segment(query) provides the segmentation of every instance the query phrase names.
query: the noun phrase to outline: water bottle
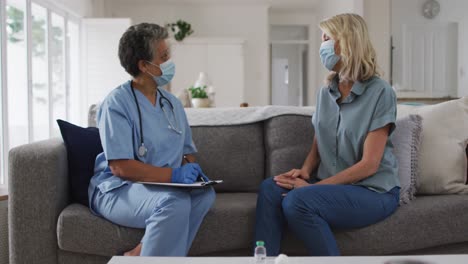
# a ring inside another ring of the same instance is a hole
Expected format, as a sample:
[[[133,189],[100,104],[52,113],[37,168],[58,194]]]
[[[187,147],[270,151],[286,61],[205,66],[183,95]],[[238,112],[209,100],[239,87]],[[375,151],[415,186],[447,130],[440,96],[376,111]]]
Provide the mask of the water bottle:
[[[257,241],[256,244],[255,252],[254,253],[255,263],[258,264],[265,264],[266,262],[267,252],[266,254],[266,249],[264,246],[264,241]]]

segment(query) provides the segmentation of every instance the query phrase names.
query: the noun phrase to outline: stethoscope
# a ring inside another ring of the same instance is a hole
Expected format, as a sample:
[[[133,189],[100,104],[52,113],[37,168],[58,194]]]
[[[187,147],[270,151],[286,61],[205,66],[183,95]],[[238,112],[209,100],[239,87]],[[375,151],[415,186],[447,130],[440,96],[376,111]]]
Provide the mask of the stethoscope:
[[[140,145],[138,149],[138,155],[141,157],[145,157],[148,151],[147,147],[144,145],[143,128],[142,123],[142,119],[140,107],[133,87],[132,82],[130,82],[131,90],[137,107],[139,119],[140,134]],[[159,103],[169,124],[169,128],[173,130],[178,134],[182,134],[182,131],[172,123],[164,107],[163,100],[164,100],[168,103],[171,108],[172,113],[174,117],[175,122],[177,123],[177,120],[175,114],[173,105],[168,98],[163,95],[161,91],[157,87],[157,93],[159,93]]]

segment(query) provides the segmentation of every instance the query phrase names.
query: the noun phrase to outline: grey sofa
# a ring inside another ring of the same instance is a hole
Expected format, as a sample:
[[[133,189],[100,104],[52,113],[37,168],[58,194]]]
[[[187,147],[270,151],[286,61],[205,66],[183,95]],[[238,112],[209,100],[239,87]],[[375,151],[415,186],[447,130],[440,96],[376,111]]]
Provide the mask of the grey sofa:
[[[143,230],[118,226],[91,214],[87,207],[70,203],[67,176],[67,154],[62,139],[54,139],[17,147],[10,152],[10,196],[9,200],[10,224],[10,264],[27,263],[68,263],[106,263],[112,256],[134,247],[143,235]],[[224,180],[223,184],[216,186],[217,195],[215,204],[207,215],[191,248],[190,255],[251,255],[251,247],[253,238],[257,188],[264,178],[301,165],[312,143],[313,131],[309,116],[286,115],[247,125],[208,127],[193,127],[193,138],[199,150],[198,161],[210,177]],[[468,253],[468,196],[456,195],[419,196],[408,205],[401,206],[395,214],[380,223],[361,229],[335,231],[342,254],[349,255],[424,254]],[[287,234],[283,244],[285,253],[293,255],[306,255],[304,247],[293,235]]]

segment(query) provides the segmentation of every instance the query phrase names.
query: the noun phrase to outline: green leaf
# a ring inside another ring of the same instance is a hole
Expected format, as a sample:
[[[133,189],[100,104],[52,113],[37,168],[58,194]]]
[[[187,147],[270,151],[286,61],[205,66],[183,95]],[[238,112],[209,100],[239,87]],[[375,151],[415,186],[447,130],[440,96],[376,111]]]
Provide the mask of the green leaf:
[[[208,98],[208,96],[205,90],[207,86],[206,85],[202,87],[193,87],[193,86],[187,89],[191,92],[192,98]]]
[[[171,23],[169,24],[173,33],[175,33],[174,36],[174,37],[177,41],[181,41],[188,36],[192,34],[193,34],[194,31],[192,29],[190,24],[180,19],[175,22],[176,23]]]

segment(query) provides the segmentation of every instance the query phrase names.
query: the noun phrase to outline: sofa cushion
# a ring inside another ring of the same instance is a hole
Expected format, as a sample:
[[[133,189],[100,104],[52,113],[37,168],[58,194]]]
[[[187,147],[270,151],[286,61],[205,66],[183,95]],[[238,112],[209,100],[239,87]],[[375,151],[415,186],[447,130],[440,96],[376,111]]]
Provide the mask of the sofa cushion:
[[[58,219],[57,230],[58,244],[60,249],[72,252],[104,256],[112,256],[130,250],[138,244],[144,233],[144,229],[136,229],[119,226],[92,214],[87,207],[77,204],[71,204],[63,210]],[[256,193],[218,193],[214,205],[206,216],[201,226],[190,251],[190,255],[206,254],[210,252],[234,250],[248,247],[253,238],[253,228],[255,219]]]
[[[468,196],[458,195],[442,195],[438,196],[420,196],[413,200],[410,205],[401,207],[391,216],[383,221],[365,228],[335,232],[342,255],[382,255],[415,250],[442,245],[468,241]],[[256,194],[252,193],[222,193],[217,195],[216,201],[203,222],[191,248],[190,255],[200,255],[244,249],[249,253],[253,242],[255,216]],[[136,229],[121,227],[91,214],[88,208],[78,204],[73,204],[66,207],[59,217],[57,231],[59,248],[66,251],[105,256],[111,256],[132,249],[140,240],[144,233],[142,229]],[[285,238],[283,252],[292,255],[307,255],[301,242],[288,232]]]
[[[433,105],[421,106],[416,106],[398,105],[398,117],[410,114],[417,114],[421,116],[423,120],[422,140],[420,148],[419,162],[420,172],[418,178],[417,190],[418,194],[438,194],[461,193],[468,194],[467,175],[467,160],[465,154],[468,141],[468,106],[468,97],[464,97],[459,99]]]
[[[205,218],[193,243],[189,255],[200,255],[214,252],[234,250],[244,248],[248,248],[253,244],[253,240],[255,219],[255,214],[257,194],[253,193],[222,193],[217,195],[215,204],[211,209]]]
[[[138,229],[123,227],[112,223],[91,213],[88,207],[78,204],[71,204],[64,209],[59,216],[57,226],[57,231],[58,245],[60,249],[73,252],[105,256],[111,256],[120,254],[133,248],[138,244],[144,233],[144,229]]]
[[[411,199],[413,199],[416,192],[416,183],[418,171],[418,164],[419,150],[421,138],[422,126],[422,118],[418,115],[411,115],[396,120],[396,128],[392,137],[392,142],[394,146],[394,154],[398,162],[398,174],[400,182],[400,204],[404,204],[409,203]]]
[[[460,195],[440,195],[436,196],[419,196],[407,206],[400,207],[397,212],[384,221],[366,228],[337,233],[337,238],[344,254],[351,255],[382,255],[405,251],[413,250],[448,244],[468,241],[468,227],[466,224],[468,221],[468,196]]]
[[[67,251],[64,251],[59,249],[58,251],[57,249],[57,254],[58,264],[104,264],[109,263],[109,261],[111,257],[107,257],[92,255],[80,253],[76,253]]]
[[[96,156],[103,151],[98,129],[94,127],[84,128],[75,125],[62,120],[57,120],[67,151],[68,169],[72,201],[88,206],[88,187],[90,180],[94,173],[94,167]]]
[[[196,155],[197,161],[210,179],[222,179],[224,182],[215,186],[216,192],[253,192],[257,190],[264,176],[265,153],[263,139],[263,123],[260,122],[247,125],[219,126],[212,126],[208,127],[204,126],[192,127],[192,137],[197,147],[198,151]]]
[[[312,145],[314,134],[314,132],[310,116],[286,115],[275,117],[265,121],[265,140],[266,162],[266,177],[277,175],[295,168],[301,168],[304,161]]]
[[[438,196],[419,196],[408,205],[399,207],[395,213],[385,220],[370,226],[364,228],[349,230],[334,231],[342,255],[385,255],[448,244],[468,241],[468,227],[466,224],[468,221],[468,196],[460,195],[440,195]],[[285,237],[285,247],[284,252],[293,255],[305,255],[307,254],[302,243],[290,234]]]

